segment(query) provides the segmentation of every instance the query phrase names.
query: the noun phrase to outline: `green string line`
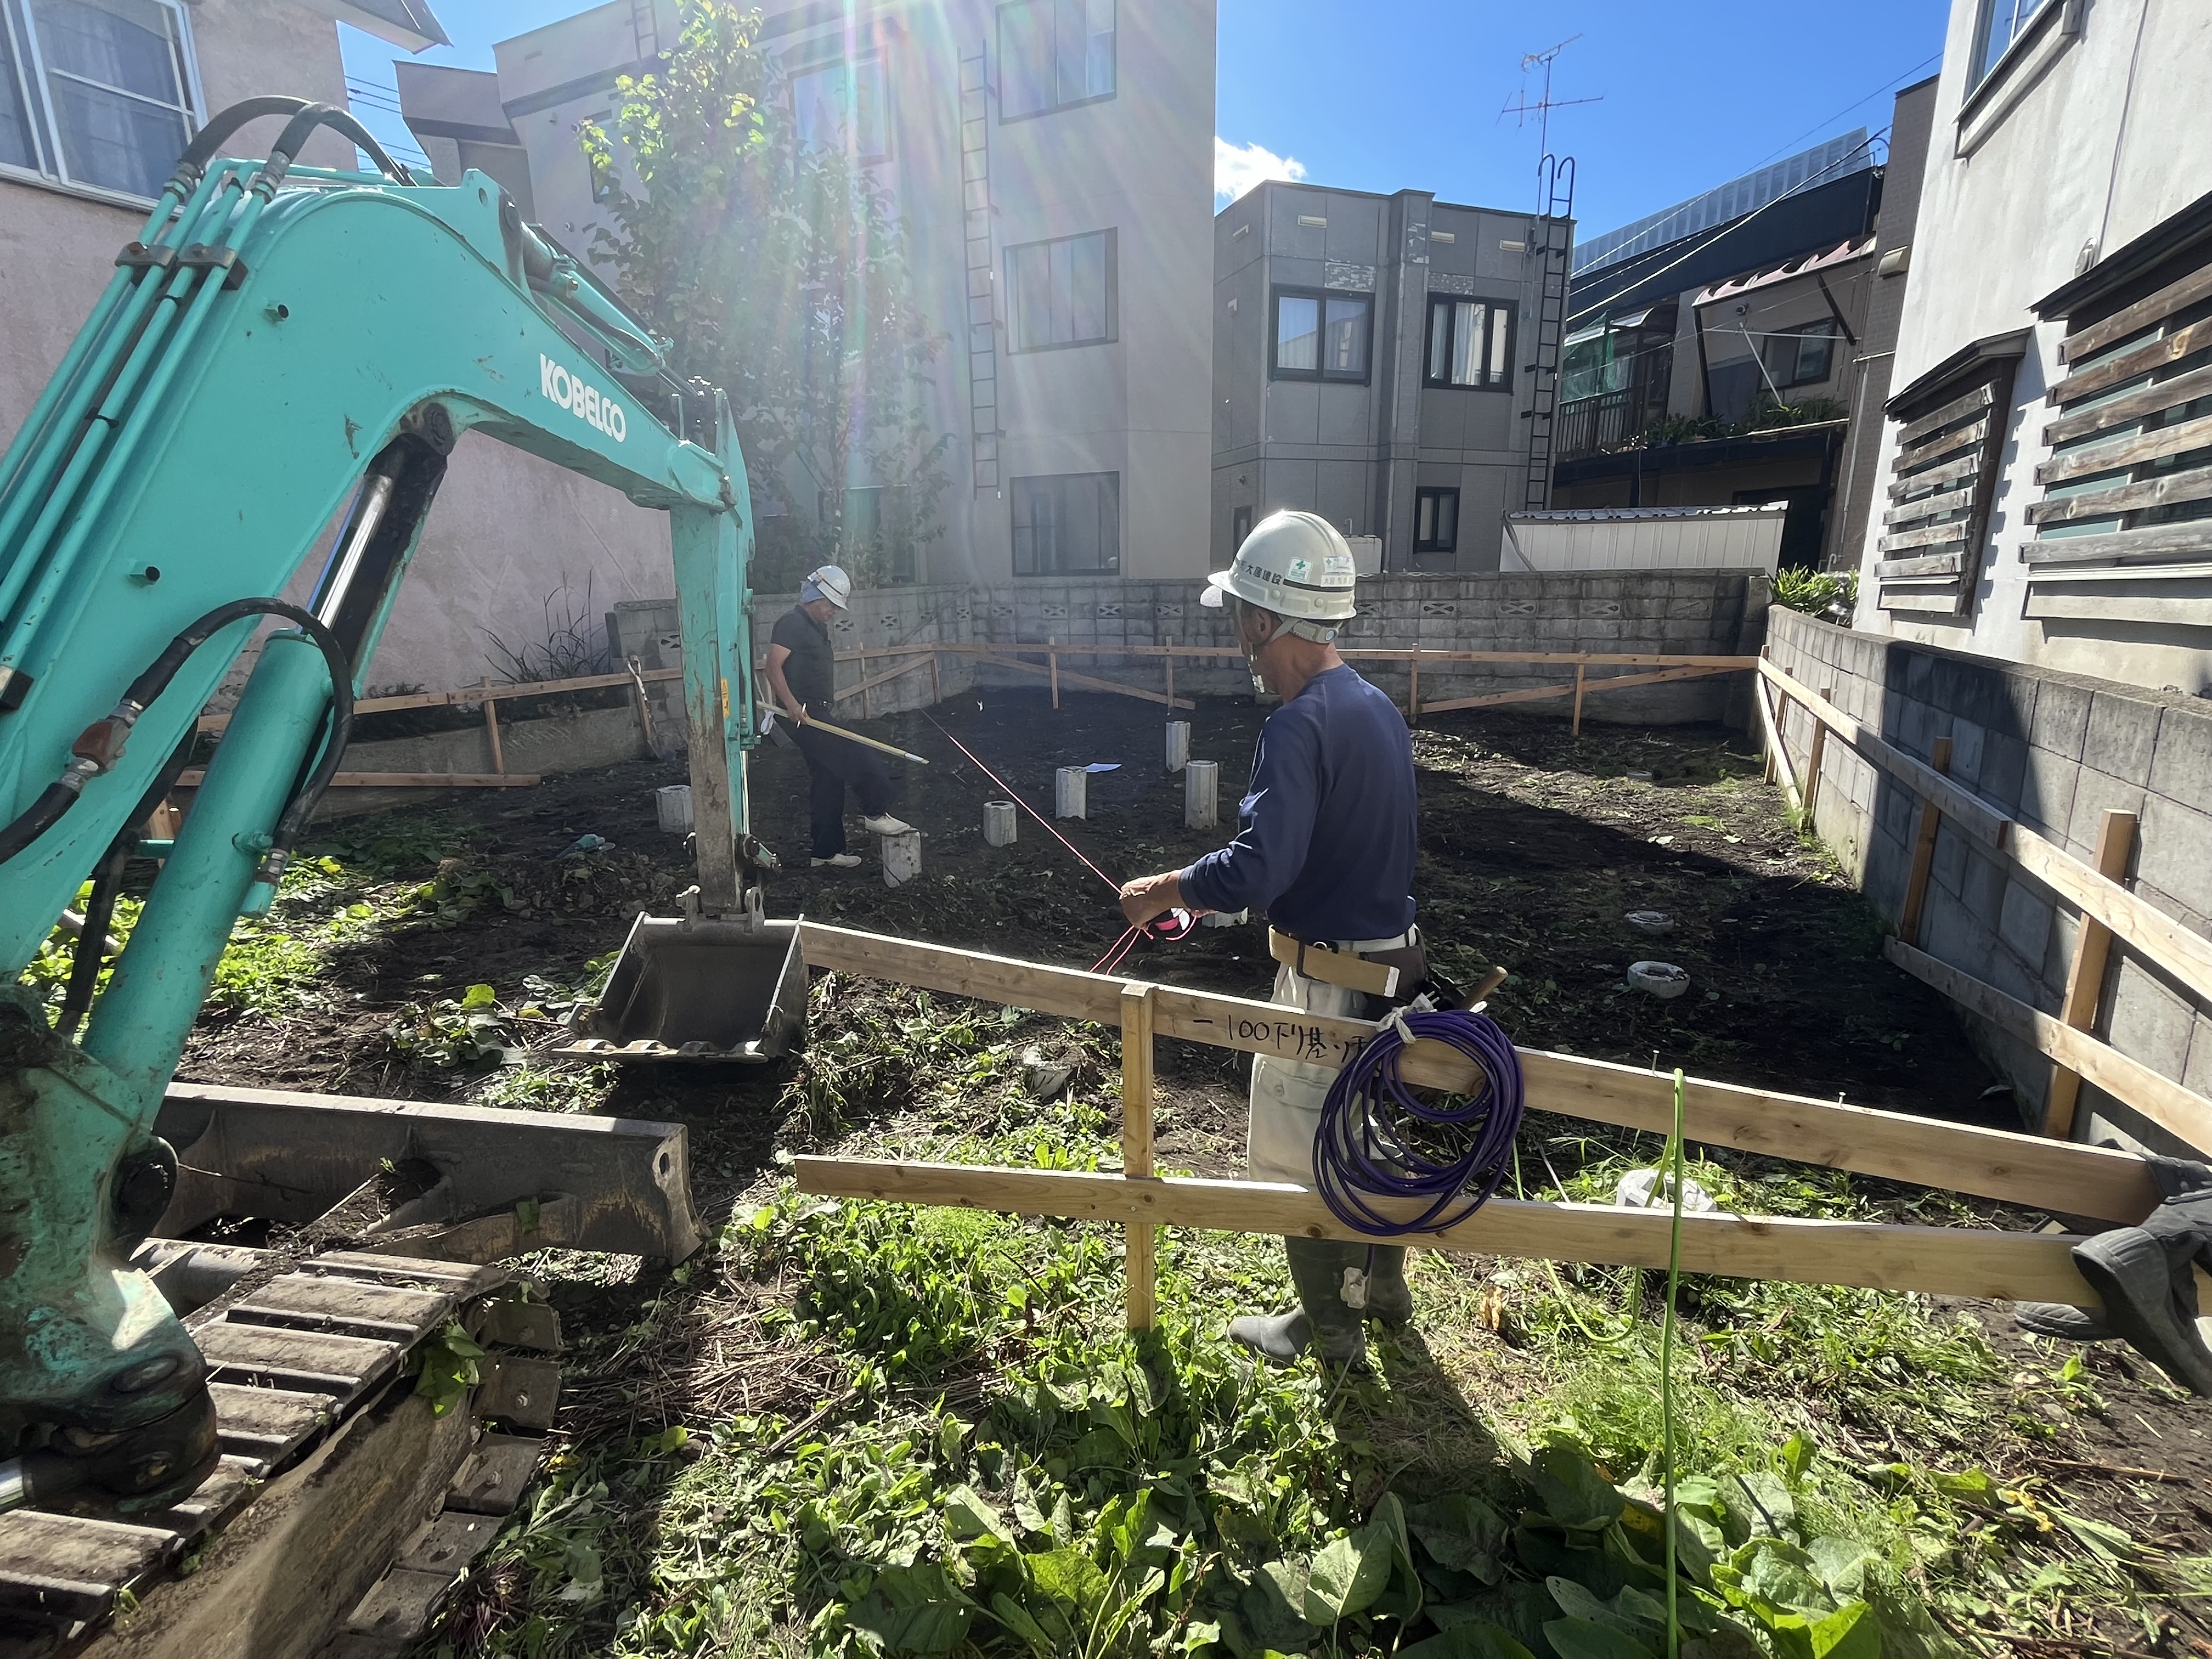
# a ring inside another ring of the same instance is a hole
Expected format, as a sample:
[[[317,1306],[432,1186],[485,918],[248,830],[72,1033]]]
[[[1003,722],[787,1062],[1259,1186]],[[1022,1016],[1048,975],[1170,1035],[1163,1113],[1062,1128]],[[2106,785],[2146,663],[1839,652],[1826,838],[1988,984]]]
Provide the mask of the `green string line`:
[[[1662,1424],[1662,1453],[1664,1460],[1664,1547],[1669,1659],[1680,1659],[1681,1632],[1678,1613],[1673,1350],[1674,1315],[1679,1280],[1684,1194],[1683,1148],[1685,1082],[1683,1072],[1678,1067],[1674,1073],[1673,1123],[1666,1161],[1671,1164],[1672,1216],[1666,1298],[1662,1314],[1661,1348]]]

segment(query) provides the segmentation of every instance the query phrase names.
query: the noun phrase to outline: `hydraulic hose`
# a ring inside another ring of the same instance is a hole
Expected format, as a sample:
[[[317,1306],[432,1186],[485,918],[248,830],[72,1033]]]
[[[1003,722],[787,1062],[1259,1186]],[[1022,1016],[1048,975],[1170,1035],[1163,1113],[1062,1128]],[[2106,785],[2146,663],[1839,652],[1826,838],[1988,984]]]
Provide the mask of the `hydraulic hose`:
[[[299,109],[283,130],[255,179],[253,188],[273,194],[308,137],[319,127],[330,126],[368,154],[386,177],[410,186],[415,182],[410,171],[392,158],[361,123],[346,110],[312,102]]]
[[[112,714],[88,726],[74,744],[70,763],[62,777],[48,787],[27,810],[0,830],[0,863],[5,863],[33,843],[76,804],[87,781],[110,770],[121,756],[131,728],[191,656],[219,630],[248,616],[272,615],[294,623],[319,647],[329,668],[332,684],[331,724],[324,750],[279,819],[255,879],[274,884],[289,862],[289,854],[337,769],[349,734],[353,711],[352,669],[345,651],[331,631],[311,613],[281,599],[240,599],[215,608],[179,633],[126,690]]]
[[[256,119],[275,115],[295,116],[310,106],[310,100],[295,96],[270,95],[247,99],[234,104],[216,114],[194,137],[179,160],[178,174],[185,175],[188,169],[195,179],[237,130]]]
[[[1493,1194],[1508,1170],[1524,1110],[1524,1079],[1516,1048],[1498,1024],[1482,1012],[1399,1011],[1340,1073],[1326,1099],[1316,1137],[1314,1159],[1319,1189],[1336,1218],[1364,1233],[1387,1237],[1441,1230],[1465,1220]],[[1445,1042],[1474,1064],[1481,1085],[1457,1106],[1431,1105],[1401,1080],[1399,1065],[1408,1037]],[[1377,1209],[1373,1200],[1427,1200],[1420,1213],[1402,1220]]]

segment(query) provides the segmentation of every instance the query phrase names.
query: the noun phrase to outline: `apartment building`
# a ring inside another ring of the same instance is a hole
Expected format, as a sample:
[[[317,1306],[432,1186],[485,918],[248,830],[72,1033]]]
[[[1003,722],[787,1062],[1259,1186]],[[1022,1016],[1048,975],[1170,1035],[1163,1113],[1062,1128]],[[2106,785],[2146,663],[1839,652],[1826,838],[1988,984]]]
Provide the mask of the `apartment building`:
[[[1563,509],[1788,505],[1781,562],[1806,568],[1856,556],[1853,532],[1870,487],[1872,459],[1854,446],[1854,434],[1879,423],[1854,419],[1880,404],[1895,324],[1917,179],[1934,103],[1933,78],[1898,94],[1885,154],[1864,128],[1844,135],[1578,246],[1565,347],[1555,449],[1554,505]]]
[[[1528,471],[1546,222],[1523,212],[1455,205],[1415,190],[1385,195],[1267,181],[1214,217],[1212,563],[1224,565],[1256,519],[1285,507],[1316,512],[1338,526],[1380,568],[1394,572],[1496,570],[1504,512],[1522,507]],[[1551,240],[1561,256],[1571,230],[1559,222]]]
[[[1858,627],[1907,641],[2186,693],[2212,693],[2212,15],[2198,0],[1954,0],[1885,422],[1875,468],[1882,489],[1864,538]]]
[[[762,33],[803,142],[843,143],[888,186],[907,231],[921,307],[946,342],[933,371],[931,426],[951,439],[938,529],[899,573],[911,580],[991,582],[1028,577],[1134,578],[1193,574],[1206,568],[1205,456],[1215,15],[1210,0],[890,0],[872,5],[768,4]],[[617,77],[648,73],[677,37],[672,0],[616,1],[497,45],[495,72],[398,65],[404,117],[441,175],[475,166],[497,178],[564,246],[588,258],[605,216],[577,133],[590,120],[610,124]],[[817,511],[823,480],[767,479],[756,501],[764,513]],[[846,526],[866,523],[882,480],[860,475],[841,481]]]

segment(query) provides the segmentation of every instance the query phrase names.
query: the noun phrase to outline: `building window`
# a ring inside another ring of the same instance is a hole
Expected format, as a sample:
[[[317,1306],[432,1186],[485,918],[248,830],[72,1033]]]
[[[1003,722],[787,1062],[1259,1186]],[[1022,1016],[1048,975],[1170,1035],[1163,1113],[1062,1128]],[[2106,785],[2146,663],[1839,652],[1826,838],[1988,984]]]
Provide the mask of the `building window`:
[[[1275,290],[1271,369],[1273,378],[1364,382],[1367,380],[1371,295],[1284,289]]]
[[[999,9],[1000,119],[1018,119],[1109,97],[1116,92],[1116,0],[1014,0]]]
[[[1429,304],[1425,385],[1508,390],[1511,387],[1510,336],[1512,308],[1508,304],[1431,295]]]
[[[1824,321],[1804,327],[1775,333],[1765,339],[1764,354],[1767,372],[1778,387],[1785,389],[1827,380],[1831,376],[1835,335],[1833,321]]]
[[[1012,484],[1012,565],[1016,576],[1042,576],[1082,574],[1115,574],[1118,569],[1119,532],[1118,473],[1107,472],[1013,478]]]
[[[1232,556],[1249,535],[1253,527],[1254,510],[1250,505],[1242,505],[1235,507],[1232,512],[1231,537],[1231,553]]]
[[[1415,552],[1450,552],[1455,550],[1460,490],[1455,488],[1421,488],[1416,489]]]
[[[182,9],[168,0],[0,0],[0,162],[64,182],[147,199],[158,196],[196,126],[189,36]]]
[[[887,81],[884,61],[878,56],[853,61],[842,61],[795,72],[791,78],[794,131],[803,149],[843,150],[862,163],[890,159]]]
[[[1012,296],[1011,349],[1019,352],[1113,342],[1117,337],[1116,233],[1109,230],[1010,247],[1006,253],[1008,290]]]
[[[2054,0],[1979,0],[1979,15],[1968,90],[1984,81],[2015,40],[2021,37]]]

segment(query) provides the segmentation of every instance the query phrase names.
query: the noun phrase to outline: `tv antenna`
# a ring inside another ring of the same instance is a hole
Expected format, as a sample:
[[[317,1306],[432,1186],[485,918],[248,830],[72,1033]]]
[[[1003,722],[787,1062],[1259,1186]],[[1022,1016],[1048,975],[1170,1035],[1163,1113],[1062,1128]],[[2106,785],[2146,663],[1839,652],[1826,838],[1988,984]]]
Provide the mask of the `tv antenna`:
[[[1522,85],[1516,98],[1500,111],[1499,119],[1508,113],[1516,116],[1516,126],[1524,128],[1528,119],[1534,116],[1540,124],[1540,152],[1549,154],[1548,118],[1553,109],[1604,101],[1602,95],[1570,100],[1554,100],[1552,95],[1553,64],[1564,49],[1583,37],[1577,33],[1545,51],[1524,54],[1521,63]],[[1543,76],[1542,91],[1538,100],[1531,103],[1526,97],[1528,75],[1540,67]]]

